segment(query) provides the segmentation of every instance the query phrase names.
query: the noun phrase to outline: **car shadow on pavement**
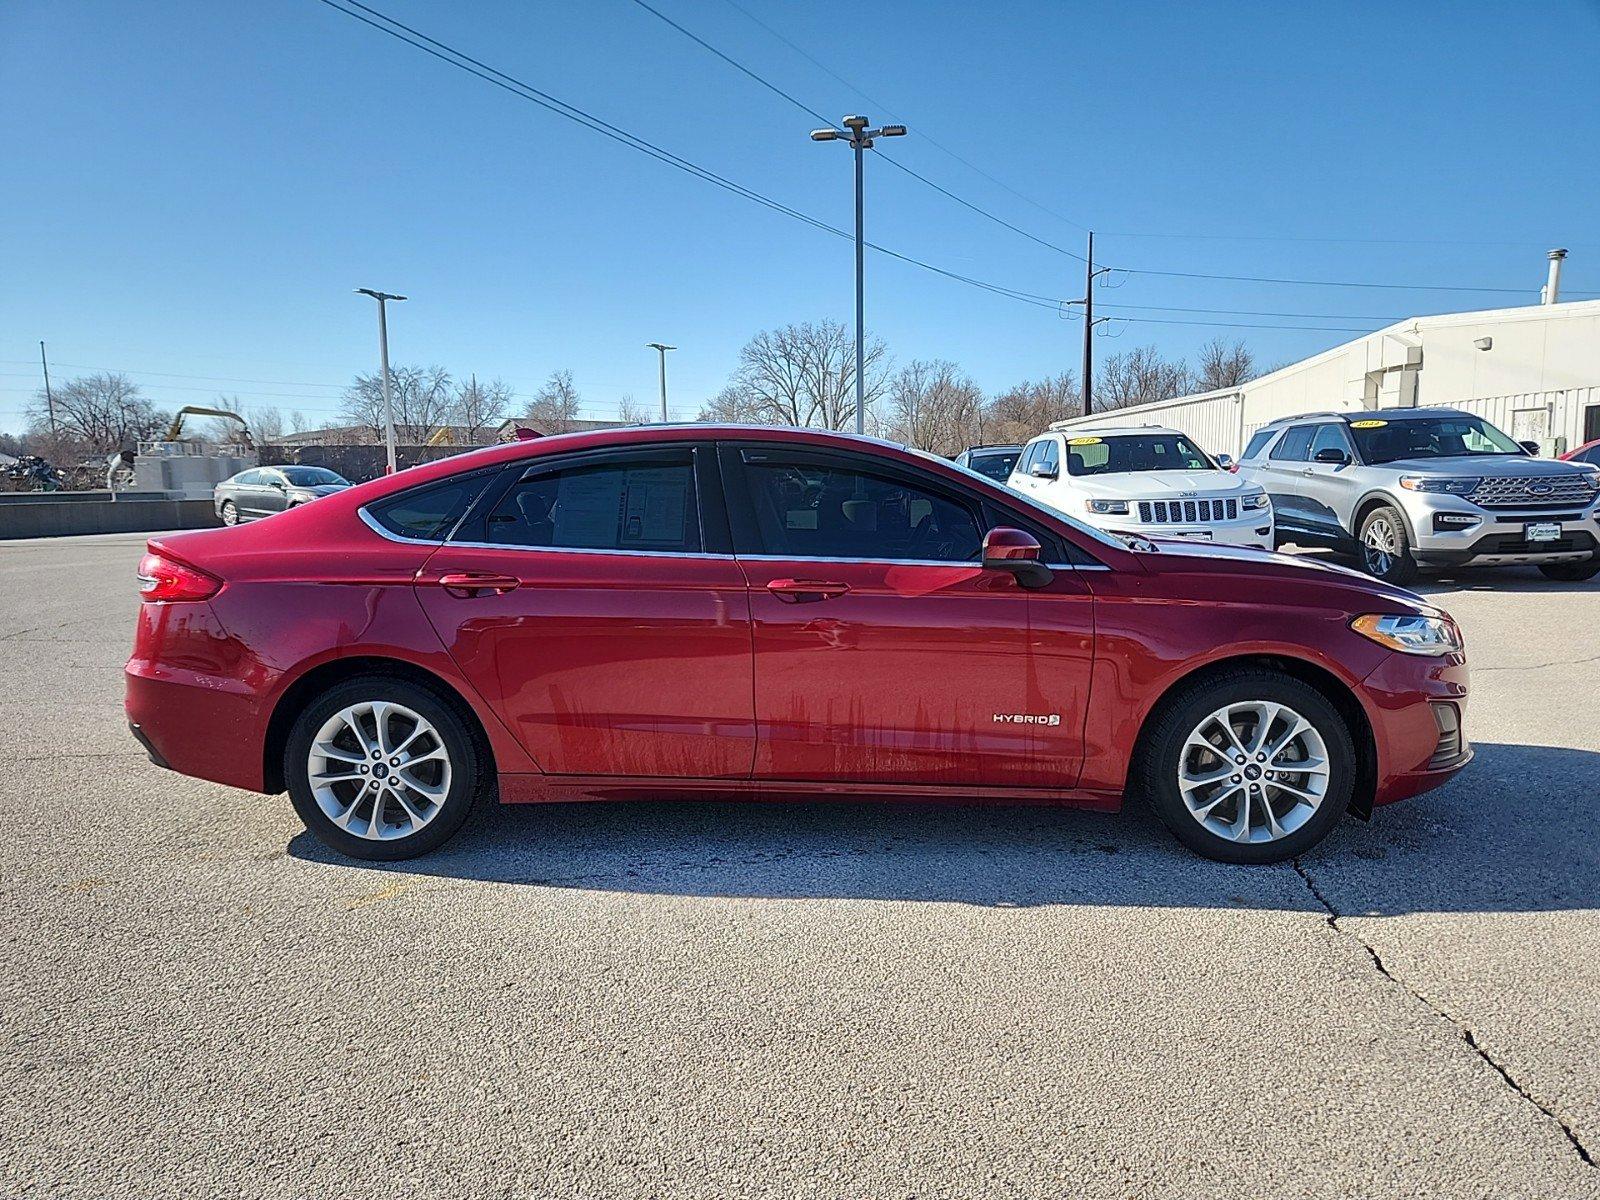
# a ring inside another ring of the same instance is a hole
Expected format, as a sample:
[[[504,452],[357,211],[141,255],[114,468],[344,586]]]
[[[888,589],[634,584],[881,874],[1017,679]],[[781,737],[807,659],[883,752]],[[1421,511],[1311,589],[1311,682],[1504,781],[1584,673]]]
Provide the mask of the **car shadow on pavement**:
[[[346,859],[302,832],[288,846],[292,856],[317,863],[492,883],[698,897],[879,899],[999,906],[1101,905],[1326,911],[1299,872],[1288,868],[1231,867],[1201,859],[1182,848],[1141,803],[1115,816],[1048,807],[667,801],[481,807],[455,839],[434,855],[382,866]],[[1600,754],[1566,748],[1484,744],[1466,773],[1433,793],[1378,810],[1371,823],[1348,818],[1301,864],[1326,890],[1333,886],[1341,914],[1391,915],[1411,912],[1540,911],[1600,907]]]

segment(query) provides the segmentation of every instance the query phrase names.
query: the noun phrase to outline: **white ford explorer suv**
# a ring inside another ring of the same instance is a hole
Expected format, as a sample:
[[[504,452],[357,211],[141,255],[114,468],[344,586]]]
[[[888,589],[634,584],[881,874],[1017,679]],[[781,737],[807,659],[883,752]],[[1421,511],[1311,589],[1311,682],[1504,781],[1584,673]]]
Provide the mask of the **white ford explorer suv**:
[[[1166,427],[1073,427],[1041,434],[1027,444],[1007,482],[1010,487],[1071,516],[1112,532],[1154,537],[1182,538],[1274,548],[1273,511],[1264,489],[1219,466],[1180,431]]]

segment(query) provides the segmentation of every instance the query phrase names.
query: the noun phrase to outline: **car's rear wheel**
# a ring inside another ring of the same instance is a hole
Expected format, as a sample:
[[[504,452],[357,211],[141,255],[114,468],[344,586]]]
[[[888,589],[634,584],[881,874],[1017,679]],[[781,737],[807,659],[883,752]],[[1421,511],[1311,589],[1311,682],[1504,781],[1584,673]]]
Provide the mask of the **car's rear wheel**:
[[[1389,583],[1404,585],[1415,581],[1419,574],[1419,566],[1413,554],[1404,519],[1397,509],[1389,505],[1375,507],[1363,520],[1359,536],[1363,568],[1370,574]]]
[[[310,832],[329,847],[355,858],[389,861],[413,857],[437,848],[462,826],[475,799],[491,777],[489,760],[456,707],[427,688],[396,678],[375,676],[340,683],[321,695],[298,716],[287,740],[283,772],[294,808]]]
[[[1301,680],[1272,671],[1250,669],[1201,680],[1164,704],[1142,741],[1136,781],[1168,828],[1186,845],[1204,856],[1231,863],[1271,863],[1295,857],[1324,838],[1348,806],[1357,772],[1355,743],[1342,716],[1320,691]]]
[[[240,519],[238,509],[232,500],[224,500],[219,511],[221,518],[225,526],[234,526],[238,524]]]
[[[1564,582],[1583,582],[1600,574],[1600,556],[1583,562],[1546,564],[1539,567],[1540,572],[1548,579]]]

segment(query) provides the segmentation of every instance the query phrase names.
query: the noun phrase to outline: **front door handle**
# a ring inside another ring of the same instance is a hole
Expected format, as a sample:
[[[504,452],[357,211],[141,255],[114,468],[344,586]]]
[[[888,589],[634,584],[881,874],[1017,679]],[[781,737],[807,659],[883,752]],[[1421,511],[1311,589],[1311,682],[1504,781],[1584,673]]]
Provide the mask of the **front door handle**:
[[[808,603],[834,598],[845,594],[850,590],[848,584],[841,582],[780,578],[767,583],[767,590],[781,600],[788,603]]]
[[[515,577],[500,574],[479,572],[455,572],[442,575],[437,582],[447,591],[460,598],[475,598],[485,594],[499,595],[516,589],[521,582]]]

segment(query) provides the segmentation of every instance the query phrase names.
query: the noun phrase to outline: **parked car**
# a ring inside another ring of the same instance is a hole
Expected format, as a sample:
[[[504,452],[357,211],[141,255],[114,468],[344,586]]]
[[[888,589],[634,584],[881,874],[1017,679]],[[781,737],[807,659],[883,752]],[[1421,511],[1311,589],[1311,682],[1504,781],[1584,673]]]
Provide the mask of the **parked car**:
[[[1425,565],[1492,566],[1531,562],[1551,579],[1581,582],[1599,573],[1600,467],[1537,457],[1480,416],[1445,408],[1398,408],[1348,413],[1311,414],[1270,423],[1254,433],[1240,461],[1240,475],[1265,487],[1272,498],[1280,537],[1298,543],[1325,544],[1359,553],[1367,572],[1398,585],[1413,581]]]
[[[962,451],[954,460],[959,465],[1000,483],[1006,482],[1023,448],[1020,444],[998,444],[977,446]]]
[[[159,766],[257,792],[287,792],[305,826],[333,849],[364,859],[401,859],[437,848],[461,826],[473,802],[726,796],[1058,803],[1114,811],[1128,795],[1148,799],[1179,839],[1202,854],[1233,862],[1274,862],[1307,850],[1341,818],[1438,786],[1471,758],[1460,724],[1469,684],[1460,633],[1448,614],[1399,589],[1314,560],[1198,543],[1129,543],[923,453],[868,439],[797,429],[688,426],[595,431],[486,448],[375,480],[261,523],[152,538],[139,570],[142,601],[125,684],[131,730]]]
[[[1009,486],[1066,514],[1107,530],[1155,538],[1178,538],[1273,548],[1273,511],[1264,490],[1204,453],[1188,436],[1175,429],[1155,426],[1076,428],[1042,434],[1028,443],[1009,479]]]
[[[323,467],[286,465],[254,468],[241,472],[214,487],[214,506],[223,523],[230,526],[278,513],[349,488],[351,483],[336,473]]]
[[[1560,460],[1600,466],[1600,438],[1586,442],[1571,450],[1559,456]]]

